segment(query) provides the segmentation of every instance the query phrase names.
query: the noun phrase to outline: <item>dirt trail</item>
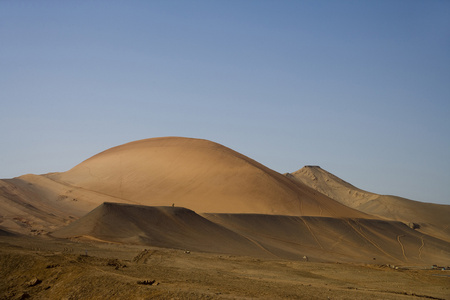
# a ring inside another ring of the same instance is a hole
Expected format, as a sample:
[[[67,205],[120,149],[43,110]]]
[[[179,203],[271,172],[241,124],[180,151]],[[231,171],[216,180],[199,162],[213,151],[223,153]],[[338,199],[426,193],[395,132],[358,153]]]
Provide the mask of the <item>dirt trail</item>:
[[[261,249],[266,253],[267,253],[271,256],[279,259],[280,257],[270,251],[262,245],[257,241],[241,233],[241,237],[242,236],[254,244],[259,248]]]
[[[402,253],[405,260],[406,261],[408,261],[408,259],[405,252],[404,246],[400,239],[403,235],[402,236],[398,235],[397,236],[397,240],[399,243],[401,247]]]
[[[377,249],[388,257],[390,257],[398,261],[399,260],[385,251],[377,244],[370,239],[363,233],[360,223],[356,220],[354,220],[357,225],[358,225],[359,229],[352,225],[349,219],[347,222],[351,228],[365,240],[369,242],[371,244]]]
[[[419,238],[421,238],[421,245],[419,249],[419,259],[422,259],[422,252],[425,244],[424,243],[424,235],[423,235]]]
[[[324,249],[324,247],[323,247],[314,233],[304,218],[301,218],[301,219],[304,223],[308,230],[311,234],[321,249]]]

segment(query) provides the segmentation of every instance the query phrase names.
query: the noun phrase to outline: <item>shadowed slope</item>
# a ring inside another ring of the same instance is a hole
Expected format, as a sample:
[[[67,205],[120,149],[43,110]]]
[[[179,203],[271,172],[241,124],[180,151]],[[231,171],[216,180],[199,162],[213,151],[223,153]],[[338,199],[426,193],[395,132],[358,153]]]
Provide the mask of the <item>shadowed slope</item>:
[[[337,201],[348,206],[371,215],[377,216],[386,219],[400,221],[407,224],[414,223],[420,226],[419,230],[425,233],[445,240],[450,242],[450,205],[444,205],[419,202],[395,196],[385,195],[380,195],[362,190],[341,179],[317,166],[307,166],[295,172],[286,174],[286,176],[307,185]]]
[[[17,236],[17,234],[15,233],[13,233],[7,230],[0,228],[0,236]]]
[[[256,242],[267,251],[281,258],[299,259],[305,255],[311,260],[318,260],[348,262],[382,263],[399,264],[432,264],[437,263],[448,264],[450,257],[450,243],[420,233],[399,222],[377,220],[316,217],[279,216],[273,215],[223,214],[203,214],[206,218]]]
[[[343,205],[327,197],[300,183],[295,182],[247,157],[219,144],[204,140],[186,138],[170,137],[141,140],[109,149],[83,162],[67,172],[48,174],[48,178],[64,184],[89,190],[139,204],[161,206],[174,204],[200,212],[250,213],[302,215],[342,217],[367,217],[366,215]]]
[[[132,244],[138,244],[169,248],[185,249],[210,252],[242,254],[252,255],[259,252],[259,248],[247,239],[202,217],[188,209],[176,207],[155,207],[114,203],[104,203],[82,218],[63,228],[51,234],[56,237],[84,237],[113,242]]]
[[[52,233],[53,237],[68,238],[84,238],[118,243],[133,244],[219,253],[224,253],[281,259],[301,259],[305,254],[311,260],[322,261],[361,262],[374,263],[409,264],[448,264],[450,253],[449,243],[418,233],[402,223],[377,220],[316,217],[305,217],[251,214],[205,214],[201,216],[188,209],[176,207],[155,207],[114,203],[104,203],[85,216],[65,227]]]

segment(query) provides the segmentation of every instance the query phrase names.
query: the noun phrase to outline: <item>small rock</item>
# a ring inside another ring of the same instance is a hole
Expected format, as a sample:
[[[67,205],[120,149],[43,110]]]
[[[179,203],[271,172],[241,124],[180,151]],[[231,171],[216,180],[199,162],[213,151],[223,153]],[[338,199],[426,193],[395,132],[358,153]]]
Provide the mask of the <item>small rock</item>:
[[[145,280],[141,281],[137,281],[137,284],[144,285],[153,285],[153,284],[157,285],[160,283],[157,283],[155,284],[156,281],[154,280]]]
[[[410,222],[409,221],[408,225],[410,228],[415,230],[416,229],[420,229],[420,225],[416,223]]]
[[[59,267],[61,265],[57,264],[50,264],[46,266],[47,269]]]
[[[107,264],[109,266],[114,266],[117,271],[120,268],[125,268],[126,266],[126,265],[122,263],[117,259],[110,259]]]
[[[41,283],[42,281],[39,279],[35,277],[36,278],[34,278],[27,282],[27,286],[30,287],[35,286]]]

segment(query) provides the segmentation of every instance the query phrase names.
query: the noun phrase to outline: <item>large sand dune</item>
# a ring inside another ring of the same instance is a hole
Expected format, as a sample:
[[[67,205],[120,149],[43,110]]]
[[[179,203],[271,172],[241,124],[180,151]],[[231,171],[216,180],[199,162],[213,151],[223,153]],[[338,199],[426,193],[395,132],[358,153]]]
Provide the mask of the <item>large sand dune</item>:
[[[46,177],[60,183],[93,191],[130,202],[155,206],[177,205],[191,209],[197,212],[232,213],[249,213],[349,217],[367,217],[367,215],[339,203],[300,183],[295,182],[251,159],[219,144],[204,140],[196,139],[170,137],[141,140],[109,149],[83,162],[67,172],[50,174]]]
[[[309,186],[337,201],[345,205],[374,216],[377,216],[383,219],[400,221],[409,224],[415,223],[419,230],[430,235],[432,235],[450,242],[450,205],[444,205],[415,201],[400,197],[388,195],[381,195],[365,191],[354,186],[317,166],[305,166],[305,167],[293,173],[288,173],[287,177],[291,178]]]

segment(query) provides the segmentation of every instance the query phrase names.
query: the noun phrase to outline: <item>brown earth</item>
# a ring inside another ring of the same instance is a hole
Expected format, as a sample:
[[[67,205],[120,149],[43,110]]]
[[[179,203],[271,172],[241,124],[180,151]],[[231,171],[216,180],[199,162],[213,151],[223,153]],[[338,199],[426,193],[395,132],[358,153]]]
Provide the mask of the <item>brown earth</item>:
[[[256,258],[252,257],[194,252],[186,253],[182,250],[147,247],[107,243],[89,242],[77,242],[39,237],[0,237],[0,299],[158,299],[450,299],[450,271],[428,270],[416,268],[394,269],[384,265],[345,264]]]

